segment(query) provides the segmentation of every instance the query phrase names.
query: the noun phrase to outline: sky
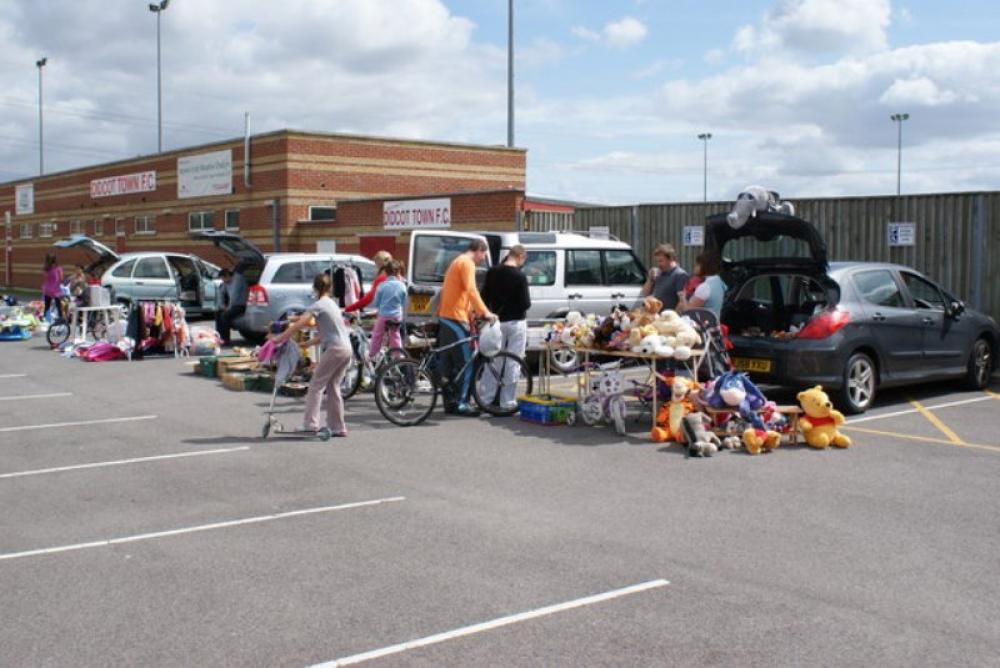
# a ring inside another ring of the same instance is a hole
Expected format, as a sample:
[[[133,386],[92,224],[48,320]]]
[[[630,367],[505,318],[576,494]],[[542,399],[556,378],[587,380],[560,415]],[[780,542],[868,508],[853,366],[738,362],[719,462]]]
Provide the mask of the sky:
[[[701,201],[705,195],[714,202],[734,199],[747,185],[762,185],[789,198],[895,194],[899,132],[902,128],[902,192],[907,193],[995,190],[1000,184],[1000,18],[994,0],[621,0],[514,0],[515,145],[527,149],[527,189],[530,195],[603,204]],[[251,133],[290,129],[499,145],[507,142],[507,4],[506,0],[173,0],[160,15],[164,151],[243,136],[244,112],[250,112]],[[0,5],[0,182],[31,178],[39,173],[39,58],[48,58],[42,75],[45,173],[155,153],[157,149],[156,16],[140,0],[1,0]],[[895,113],[910,114],[901,126],[889,119]]]

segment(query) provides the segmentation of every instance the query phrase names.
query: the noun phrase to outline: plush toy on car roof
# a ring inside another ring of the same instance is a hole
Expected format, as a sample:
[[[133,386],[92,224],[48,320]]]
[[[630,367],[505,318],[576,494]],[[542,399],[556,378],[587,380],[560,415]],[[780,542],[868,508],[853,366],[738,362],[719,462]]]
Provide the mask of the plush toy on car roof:
[[[788,202],[781,202],[778,193],[766,189],[760,186],[753,185],[744,189],[738,196],[733,209],[727,216],[727,221],[733,229],[739,229],[752,217],[756,217],[757,213],[770,211],[787,215],[794,215],[794,206]]]

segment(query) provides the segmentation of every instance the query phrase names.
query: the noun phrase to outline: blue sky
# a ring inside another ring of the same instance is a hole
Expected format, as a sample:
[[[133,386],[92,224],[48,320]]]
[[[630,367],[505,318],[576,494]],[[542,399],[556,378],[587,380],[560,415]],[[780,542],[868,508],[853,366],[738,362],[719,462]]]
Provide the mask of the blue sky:
[[[903,129],[903,192],[927,192],[996,189],[1000,172],[1000,133],[996,112],[1000,98],[1000,34],[995,3],[874,0],[625,0],[620,2],[523,0],[516,2],[516,144],[528,149],[528,191],[536,195],[605,203],[701,200],[703,147],[696,134],[712,132],[708,148],[708,198],[730,200],[745,186],[758,183],[793,197],[888,194],[896,191],[896,128],[888,116],[898,111],[912,114]],[[291,128],[494,144],[506,142],[506,0],[497,0],[173,0],[163,16],[164,148],[177,148],[240,135],[244,110],[250,110],[254,132]],[[6,0],[0,10],[0,181],[37,174],[37,59],[45,54],[46,172],[155,152],[155,19],[139,0]]]

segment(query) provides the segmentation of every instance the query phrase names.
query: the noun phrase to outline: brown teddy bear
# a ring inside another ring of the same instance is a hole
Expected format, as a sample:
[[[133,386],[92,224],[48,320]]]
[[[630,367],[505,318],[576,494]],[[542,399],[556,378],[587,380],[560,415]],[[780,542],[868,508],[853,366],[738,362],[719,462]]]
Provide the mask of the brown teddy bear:
[[[808,445],[816,449],[824,449],[830,445],[840,448],[848,448],[852,442],[849,438],[838,431],[837,427],[845,422],[843,414],[834,408],[828,396],[823,390],[822,386],[817,386],[799,393],[797,398],[805,414],[797,421]]]

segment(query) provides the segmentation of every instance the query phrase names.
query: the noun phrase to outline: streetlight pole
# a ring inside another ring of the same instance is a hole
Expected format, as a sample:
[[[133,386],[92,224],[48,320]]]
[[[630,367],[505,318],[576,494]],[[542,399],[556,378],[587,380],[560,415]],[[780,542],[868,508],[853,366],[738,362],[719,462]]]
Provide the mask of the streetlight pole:
[[[42,69],[47,63],[47,57],[44,57],[35,62],[38,69],[39,125],[39,175],[44,174],[43,141],[43,98],[42,75]]]
[[[707,146],[708,142],[712,137],[712,133],[702,133],[698,135],[698,139],[703,141],[704,149],[703,172],[703,201],[707,203]]]
[[[508,97],[507,104],[508,108],[507,129],[507,147],[514,147],[514,76],[513,72],[514,62],[513,30],[514,20],[513,15],[514,9],[513,4],[513,0],[508,0]]]
[[[158,120],[158,153],[162,151],[162,96],[161,73],[161,50],[160,27],[160,14],[167,8],[170,0],[162,0],[162,2],[149,4],[149,10],[156,15],[157,37],[157,98]]]
[[[898,125],[897,152],[897,196],[900,196],[901,192],[901,148],[902,128],[903,122],[909,119],[909,113],[898,113],[890,116],[890,119]]]

